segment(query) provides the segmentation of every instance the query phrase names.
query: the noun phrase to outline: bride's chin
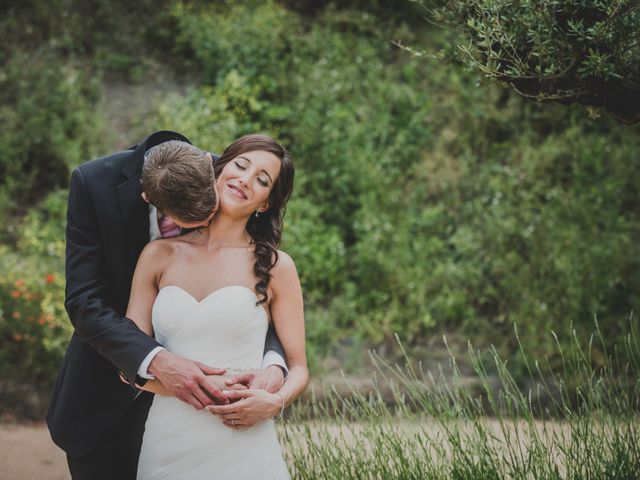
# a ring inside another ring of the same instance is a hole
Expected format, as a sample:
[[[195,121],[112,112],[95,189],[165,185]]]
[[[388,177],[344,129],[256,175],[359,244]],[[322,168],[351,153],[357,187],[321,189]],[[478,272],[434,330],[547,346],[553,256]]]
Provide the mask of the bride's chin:
[[[219,208],[222,210],[229,211],[236,210],[239,208],[238,201],[235,197],[221,196],[219,199]]]
[[[247,212],[246,209],[241,207],[237,205],[229,204],[225,204],[221,201],[218,212],[223,214],[228,217],[238,218],[239,219],[246,219],[248,220],[251,215],[251,212]]]

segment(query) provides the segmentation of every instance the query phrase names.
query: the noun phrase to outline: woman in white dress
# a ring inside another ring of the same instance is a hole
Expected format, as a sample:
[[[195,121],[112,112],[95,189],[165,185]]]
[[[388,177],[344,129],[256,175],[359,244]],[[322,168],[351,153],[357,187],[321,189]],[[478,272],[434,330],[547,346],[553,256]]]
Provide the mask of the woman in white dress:
[[[146,424],[138,470],[138,479],[271,478],[289,478],[272,419],[253,424],[246,409],[277,414],[303,392],[308,380],[305,350],[302,294],[294,261],[285,253],[277,250],[280,241],[284,208],[292,190],[294,169],[288,153],[270,137],[250,134],[233,142],[214,165],[220,207],[209,225],[179,237],[150,242],[141,254],[134,277],[127,316],[149,335],[153,335],[172,352],[205,364],[228,368],[231,373],[260,368],[268,323],[273,322],[287,359],[288,375],[281,389],[276,394],[251,389],[234,392],[240,400],[210,414],[207,410],[198,410],[167,394],[161,383],[152,379],[143,388],[156,393]],[[229,389],[223,376],[211,379],[220,388]]]

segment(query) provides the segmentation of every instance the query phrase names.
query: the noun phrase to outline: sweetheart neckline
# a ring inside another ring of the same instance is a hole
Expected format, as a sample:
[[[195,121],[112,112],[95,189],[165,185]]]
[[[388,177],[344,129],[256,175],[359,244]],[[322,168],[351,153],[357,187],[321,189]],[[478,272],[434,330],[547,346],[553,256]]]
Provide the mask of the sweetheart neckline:
[[[252,293],[257,300],[257,294],[250,288],[246,286],[242,285],[228,285],[214,290],[209,293],[199,300],[192,294],[188,290],[176,285],[170,284],[162,287],[158,290],[158,294],[163,290],[170,287],[176,288],[182,291],[192,298],[196,303],[201,304],[210,297],[219,292],[227,289],[234,288],[241,288],[246,290]]]
[[[160,288],[156,297],[156,300],[161,291],[167,288],[172,287],[182,291],[190,297],[197,305],[201,305],[209,298],[221,291],[232,288],[241,288],[246,290],[250,292],[256,300],[259,300],[257,295],[254,290],[246,286],[242,285],[228,285],[217,289],[211,292],[204,297],[200,300],[199,300],[187,290],[179,286],[171,284],[169,284]],[[271,322],[269,313],[265,307],[261,304],[257,306],[262,310],[266,317],[268,322]]]

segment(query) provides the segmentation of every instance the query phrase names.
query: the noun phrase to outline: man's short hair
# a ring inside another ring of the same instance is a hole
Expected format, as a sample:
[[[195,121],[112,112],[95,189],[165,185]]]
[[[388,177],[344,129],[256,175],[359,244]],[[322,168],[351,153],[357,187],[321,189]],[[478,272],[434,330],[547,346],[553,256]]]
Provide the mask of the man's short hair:
[[[207,153],[188,143],[175,140],[171,140],[152,147],[146,154],[141,177],[142,189],[150,203],[154,205],[158,210],[175,219],[187,223],[196,223],[204,221],[208,218],[217,206],[217,194],[215,188],[215,176],[211,157]]]

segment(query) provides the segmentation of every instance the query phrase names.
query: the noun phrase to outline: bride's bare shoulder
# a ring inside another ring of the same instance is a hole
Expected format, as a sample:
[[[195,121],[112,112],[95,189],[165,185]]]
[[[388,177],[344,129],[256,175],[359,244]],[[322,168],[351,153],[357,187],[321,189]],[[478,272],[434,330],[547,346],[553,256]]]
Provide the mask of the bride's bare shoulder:
[[[289,299],[300,296],[301,292],[301,286],[295,263],[290,255],[282,251],[278,251],[278,259],[271,271],[271,280],[270,285],[274,300],[278,298]]]
[[[152,262],[156,263],[160,261],[166,261],[180,252],[182,246],[180,242],[173,238],[171,239],[159,239],[148,243],[141,252],[139,262]]]
[[[293,274],[297,275],[297,271],[295,263],[291,256],[284,251],[278,250],[278,257],[276,262],[274,266],[271,271],[272,278],[275,280],[279,278],[289,278]]]

